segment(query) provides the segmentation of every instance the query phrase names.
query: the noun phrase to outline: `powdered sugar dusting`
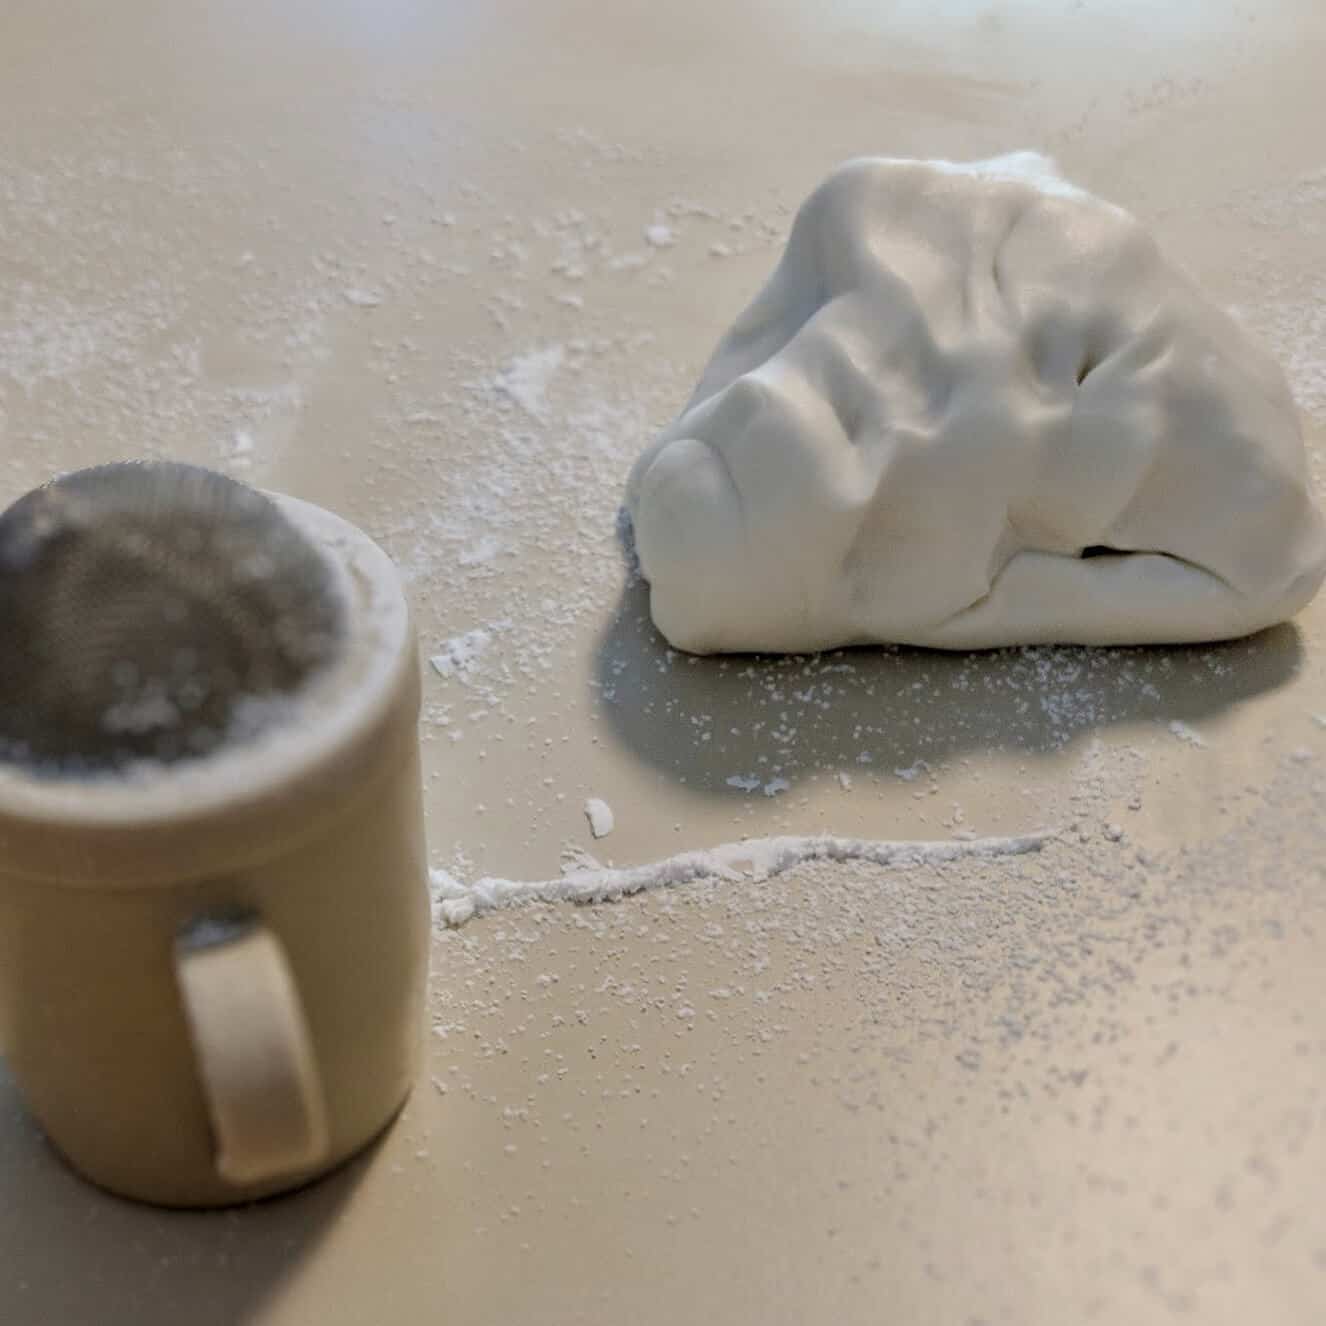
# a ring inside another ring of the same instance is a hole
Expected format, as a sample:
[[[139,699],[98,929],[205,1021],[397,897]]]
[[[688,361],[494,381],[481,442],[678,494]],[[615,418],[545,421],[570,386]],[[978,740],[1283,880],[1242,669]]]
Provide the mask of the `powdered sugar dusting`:
[[[479,627],[446,641],[439,652],[430,659],[431,665],[440,676],[448,678],[455,677],[465,681],[473,681],[478,674],[484,658],[492,647],[494,637],[492,631]]]
[[[495,388],[513,401],[534,420],[544,422],[547,405],[547,393],[565,357],[565,349],[558,344],[515,357],[494,378]]]

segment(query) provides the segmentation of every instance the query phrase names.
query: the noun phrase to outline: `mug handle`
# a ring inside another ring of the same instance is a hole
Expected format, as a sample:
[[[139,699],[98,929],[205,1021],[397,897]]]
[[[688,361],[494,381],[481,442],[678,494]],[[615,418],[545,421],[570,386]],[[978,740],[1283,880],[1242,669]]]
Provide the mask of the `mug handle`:
[[[325,1102],[301,1000],[281,943],[253,914],[212,914],[196,917],[181,930],[175,943],[174,966],[215,1141],[217,1174],[231,1183],[247,1185],[316,1166],[326,1158],[330,1143]]]

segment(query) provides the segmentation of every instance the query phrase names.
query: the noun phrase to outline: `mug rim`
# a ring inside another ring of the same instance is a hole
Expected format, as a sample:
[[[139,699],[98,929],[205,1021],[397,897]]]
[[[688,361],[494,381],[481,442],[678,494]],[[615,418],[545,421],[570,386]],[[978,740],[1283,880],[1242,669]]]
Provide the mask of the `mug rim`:
[[[121,777],[78,778],[42,775],[0,761],[0,873],[72,884],[151,883],[141,872],[152,851],[175,858],[160,874],[178,882],[181,860],[210,854],[197,838],[203,833],[229,869],[231,860],[253,855],[240,840],[222,851],[226,829],[248,832],[245,820],[258,819],[285,841],[301,831],[294,819],[325,816],[310,804],[344,793],[348,776],[362,788],[380,763],[382,742],[407,721],[412,735],[419,711],[418,669],[410,611],[395,563],[364,531],[332,512],[287,494],[267,494],[311,541],[329,567],[347,614],[349,647],[295,702],[302,711],[293,720],[200,758]],[[199,860],[193,875],[214,873],[216,862]]]

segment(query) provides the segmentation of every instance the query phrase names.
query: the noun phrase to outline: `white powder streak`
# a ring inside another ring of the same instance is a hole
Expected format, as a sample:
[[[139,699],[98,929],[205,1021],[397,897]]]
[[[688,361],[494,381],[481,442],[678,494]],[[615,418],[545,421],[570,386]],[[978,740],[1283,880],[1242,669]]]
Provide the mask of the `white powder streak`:
[[[1174,720],[1169,723],[1168,728],[1172,735],[1184,742],[1198,749],[1206,749],[1208,744],[1198,732],[1189,725],[1181,720]]]
[[[810,862],[865,862],[884,867],[931,865],[966,859],[1024,855],[1038,851],[1056,835],[1050,830],[1014,837],[994,837],[961,841],[883,841],[823,836],[767,838],[723,845],[711,850],[686,852],[656,863],[636,867],[575,870],[557,879],[529,883],[488,877],[467,885],[442,870],[431,871],[436,913],[447,925],[457,927],[477,916],[494,910],[534,902],[574,902],[580,904],[607,902],[652,889],[673,887],[699,880],[768,879]]]

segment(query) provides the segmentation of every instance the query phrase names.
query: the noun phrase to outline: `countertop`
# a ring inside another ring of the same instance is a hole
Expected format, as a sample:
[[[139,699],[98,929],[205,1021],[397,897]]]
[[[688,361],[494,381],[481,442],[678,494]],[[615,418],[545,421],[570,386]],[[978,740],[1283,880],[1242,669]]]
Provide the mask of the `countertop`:
[[[1326,443],[1326,11],[1317,0],[827,0],[617,0],[236,0],[231,4],[62,1],[11,7],[0,22],[0,497],[6,501],[61,469],[129,456],[180,456],[334,508],[375,535],[406,573],[427,660],[423,733],[432,863],[458,877],[556,878],[565,862],[640,863],[753,835],[823,832],[915,840],[1055,830],[1035,857],[879,868],[856,865],[686,885],[600,906],[533,905],[435,929],[427,1064],[402,1120],[366,1157],[302,1194],[237,1212],[181,1216],[125,1204],[82,1185],[50,1153],[0,1070],[0,1321],[8,1326],[728,1323],[1312,1323],[1326,1320],[1326,1003],[1322,799],[1326,752],[1326,598],[1273,632],[1209,649],[932,654],[875,649],[793,660],[686,660],[657,639],[620,543],[617,512],[630,459],[684,401],[714,342],[771,270],[797,203],[839,160],[861,154],[971,158],[1028,146],[1052,154],[1075,181],[1128,207],[1286,366],[1317,475]],[[612,805],[615,832],[594,841],[583,809],[591,796]]]

